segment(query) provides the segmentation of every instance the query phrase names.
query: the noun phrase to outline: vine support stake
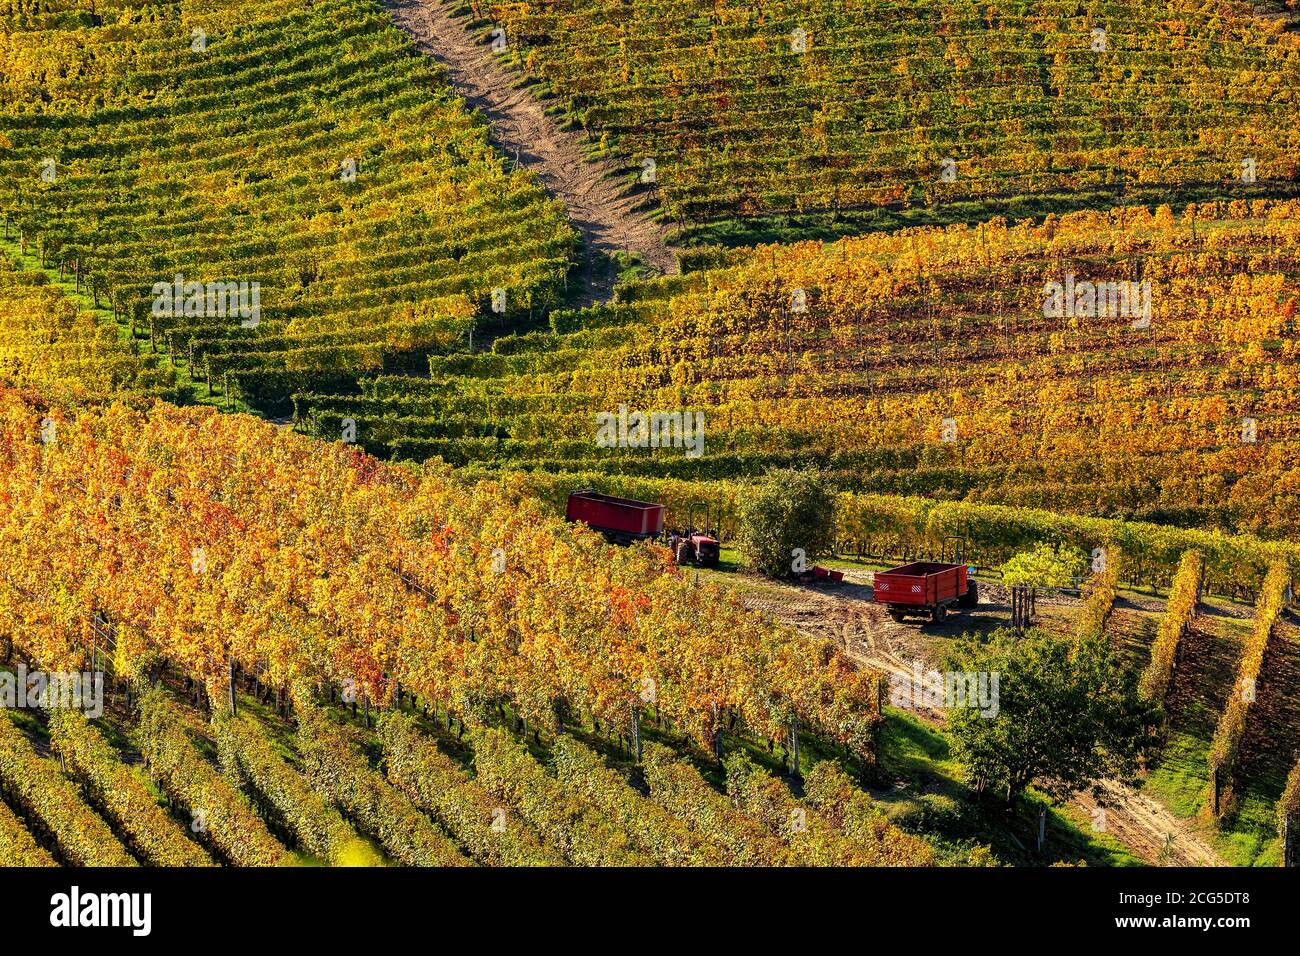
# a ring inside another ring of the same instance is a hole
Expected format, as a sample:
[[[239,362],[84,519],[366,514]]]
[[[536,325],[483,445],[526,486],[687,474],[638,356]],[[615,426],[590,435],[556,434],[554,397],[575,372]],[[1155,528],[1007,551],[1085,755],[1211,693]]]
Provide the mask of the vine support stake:
[[[789,733],[791,758],[791,773],[797,778],[801,776],[801,772],[799,750],[799,723],[797,718],[792,721]]]
[[[642,760],[642,745],[640,725],[640,708],[634,704],[631,709],[631,738],[632,750],[634,754],[636,763],[640,764]]]
[[[723,739],[719,708],[718,702],[713,703],[714,728],[713,739],[713,748],[716,759],[721,762],[723,758]]]

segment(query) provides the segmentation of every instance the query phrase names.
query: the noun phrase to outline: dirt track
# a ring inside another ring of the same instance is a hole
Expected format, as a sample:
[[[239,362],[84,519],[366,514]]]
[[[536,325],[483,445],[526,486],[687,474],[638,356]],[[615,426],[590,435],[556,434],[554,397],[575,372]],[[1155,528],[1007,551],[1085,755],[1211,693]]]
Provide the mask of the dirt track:
[[[1172,866],[1224,866],[1226,862],[1196,834],[1189,830],[1185,821],[1179,820],[1150,798],[1115,781],[1102,781],[1100,802],[1087,793],[1076,796],[1072,804],[1087,813],[1090,819],[1097,820],[1095,813],[1099,806],[1104,810],[1104,831],[1150,864]]]
[[[608,254],[623,250],[634,252],[661,274],[677,273],[677,261],[666,241],[663,229],[635,208],[644,197],[626,194],[610,176],[614,169],[610,163],[588,161],[582,154],[582,134],[562,130],[532,93],[514,86],[518,78],[495,60],[489,47],[479,44],[439,0],[384,0],[395,23],[412,37],[420,49],[446,66],[450,82],[472,107],[479,109],[491,123],[494,140],[505,153],[533,171],[546,189],[565,205],[570,222],[589,239],[594,250]],[[580,304],[608,299],[612,293],[614,277],[595,269]]]
[[[981,605],[978,611],[955,616],[943,625],[898,624],[873,602],[868,573],[851,572],[842,586],[804,587],[765,582],[758,587],[738,589],[738,597],[747,606],[810,635],[831,639],[857,662],[905,677],[911,675],[918,662],[926,669],[936,667],[945,642],[967,630],[988,630],[1005,624],[1009,616],[1005,588],[981,582]],[[1173,866],[1226,866],[1221,856],[1184,822],[1146,795],[1115,781],[1103,781],[1100,801],[1087,793],[1078,795],[1071,803],[1089,821],[1099,820],[1094,811],[1104,806],[1104,831],[1149,864]],[[1056,594],[1039,603],[1039,625],[1068,632],[1070,617],[1079,600]],[[932,710],[911,708],[920,718],[936,726],[942,724],[943,714]]]

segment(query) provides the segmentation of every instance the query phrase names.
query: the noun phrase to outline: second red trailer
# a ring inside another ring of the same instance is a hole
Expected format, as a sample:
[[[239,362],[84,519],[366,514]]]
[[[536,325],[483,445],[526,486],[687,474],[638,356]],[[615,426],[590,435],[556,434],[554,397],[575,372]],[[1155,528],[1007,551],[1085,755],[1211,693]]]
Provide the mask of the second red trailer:
[[[968,580],[968,569],[966,565],[935,562],[915,562],[885,571],[875,572],[873,594],[875,602],[886,605],[891,615],[899,620],[910,614],[925,614],[938,623],[945,619],[948,607],[957,604],[972,606],[977,602],[976,582]]]

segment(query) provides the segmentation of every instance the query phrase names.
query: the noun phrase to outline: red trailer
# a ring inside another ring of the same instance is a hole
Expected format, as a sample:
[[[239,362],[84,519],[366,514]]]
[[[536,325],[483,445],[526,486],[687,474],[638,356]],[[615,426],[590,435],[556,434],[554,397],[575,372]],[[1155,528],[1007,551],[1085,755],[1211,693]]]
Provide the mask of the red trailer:
[[[658,537],[663,529],[664,505],[600,494],[592,491],[570,493],[566,509],[566,520],[583,523],[605,535],[612,542],[626,545],[638,540]]]
[[[886,571],[876,572],[874,578],[874,601],[886,605],[891,617],[901,622],[907,615],[926,615],[936,623],[943,622],[950,606],[973,607],[978,603],[978,583],[968,578],[967,565],[933,562],[914,562]]]

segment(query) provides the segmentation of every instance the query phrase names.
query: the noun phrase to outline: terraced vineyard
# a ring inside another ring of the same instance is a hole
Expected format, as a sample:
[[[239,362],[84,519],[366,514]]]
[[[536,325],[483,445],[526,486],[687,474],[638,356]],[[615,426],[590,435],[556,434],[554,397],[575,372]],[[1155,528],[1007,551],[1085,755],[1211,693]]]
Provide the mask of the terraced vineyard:
[[[534,333],[498,340],[492,352],[434,357],[429,381],[386,376],[365,382],[360,396],[298,395],[297,419],[321,437],[337,437],[344,417],[354,420],[359,441],[378,452],[418,459],[438,455],[453,465],[698,479],[755,477],[771,466],[812,465],[827,470],[847,489],[892,494],[920,494],[1206,526],[1294,530],[1296,457],[1294,313],[1300,241],[1294,202],[1201,205],[1176,218],[1165,208],[1074,214],[1039,225],[1001,223],[754,250],[737,265],[632,287],[625,302],[555,318],[559,334]],[[1081,283],[1150,286],[1147,318],[1088,303],[1072,314],[1045,315],[1046,283]],[[634,425],[626,417],[660,412],[698,416],[700,435]],[[623,417],[628,441],[600,443],[596,427],[601,412]]]
[[[1247,159],[1258,184],[1290,180],[1296,172],[1296,44],[1281,22],[1257,19],[1247,3],[1107,2],[1086,6],[1057,2],[928,5],[847,0],[830,4],[769,0],[760,4],[687,0],[632,5],[571,0],[471,1],[466,5],[478,23],[503,29],[512,62],[560,100],[601,150],[618,150],[643,182],[649,170],[667,216],[687,224],[728,216],[940,204],[1007,198],[1027,213],[1061,201],[1153,200],[1240,180]]]
[[[411,0],[394,17],[376,0],[23,0],[0,10],[0,866],[908,866],[1147,862],[1275,864],[1292,859],[1300,816],[1300,637],[1292,605],[1300,562],[1298,45],[1289,22],[1230,1],[970,4],[524,0],[453,7],[500,61],[471,78],[495,118],[527,112],[538,149],[511,157],[462,97],[472,44]],[[693,568],[654,540],[623,548],[558,517],[568,494],[582,487],[664,504],[672,524],[720,531],[718,568]],[[949,556],[979,576],[981,601],[904,625],[874,599],[879,569]],[[1004,675],[1007,711],[898,697],[898,680],[926,666],[960,679]],[[103,674],[102,714],[10,695],[20,672]],[[575,123],[627,182],[603,183],[559,124]],[[1129,836],[1101,835],[1078,818],[1115,799]],[[608,257],[601,280],[546,183]],[[637,218],[651,205],[678,227],[675,267],[657,226]],[[815,523],[822,564],[802,578],[803,536]],[[654,262],[614,255],[617,236],[641,237]],[[771,568],[746,544],[770,536]],[[500,89],[506,66],[535,83]]]
[[[489,144],[484,130],[376,6],[366,0],[241,0],[171,4],[111,2],[13,8],[5,13],[0,60],[0,204],[6,232],[71,274],[114,314],[143,349],[169,351],[206,393],[228,381],[247,399],[273,407],[292,390],[327,380],[341,385],[360,373],[408,366],[422,354],[462,343],[479,317],[508,321],[555,302],[576,241],[560,210],[523,170],[513,170]]]
[[[122,394],[174,394],[174,377],[139,355],[92,314],[79,309],[56,288],[50,288],[43,271],[17,269],[13,262],[0,256],[0,374],[8,381],[38,387],[50,392],[102,398]]]
[[[160,405],[145,415],[117,406],[69,420],[29,399],[0,395],[7,456],[0,464],[5,493],[0,503],[0,604],[14,648],[47,668],[75,669],[89,656],[93,630],[107,622],[115,630],[116,669],[123,678],[144,679],[170,660],[216,693],[231,666],[269,668],[269,680],[283,686],[298,680],[352,681],[370,701],[387,701],[401,685],[466,715],[483,702],[510,702],[535,726],[560,727],[567,712],[626,727],[646,683],[654,687],[658,711],[708,744],[724,721],[737,718],[768,738],[779,738],[795,718],[869,761],[878,694],[874,676],[853,670],[828,646],[810,655],[770,628],[664,568],[664,554],[641,549],[610,553],[592,535],[570,536],[559,523],[487,484],[469,490],[432,475],[420,481],[338,444],[330,448],[252,420]],[[670,618],[694,622],[685,641],[661,625]]]

